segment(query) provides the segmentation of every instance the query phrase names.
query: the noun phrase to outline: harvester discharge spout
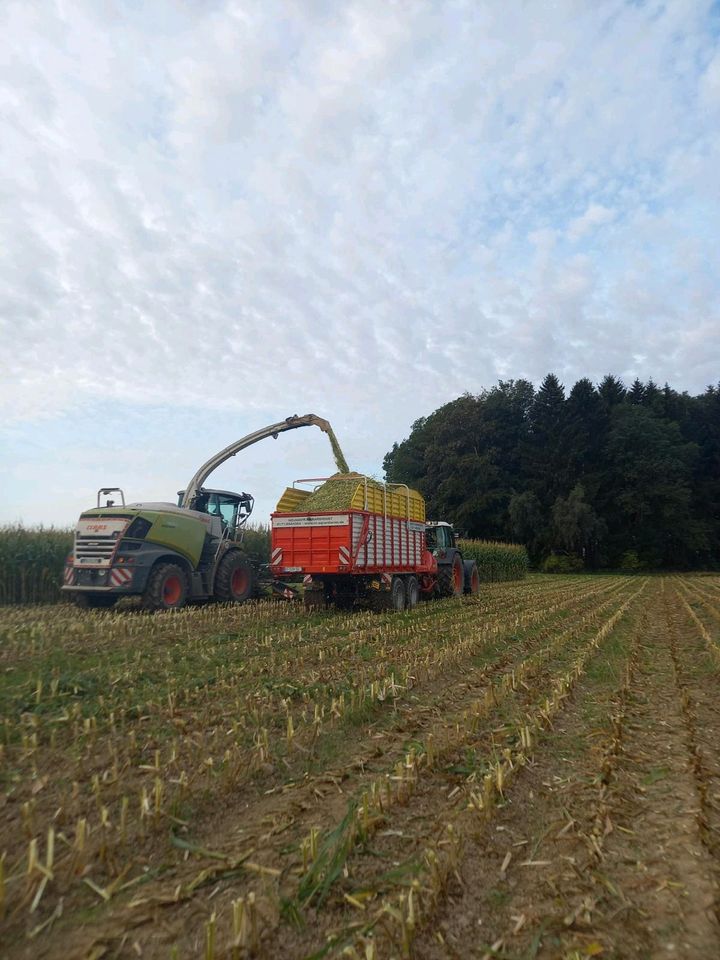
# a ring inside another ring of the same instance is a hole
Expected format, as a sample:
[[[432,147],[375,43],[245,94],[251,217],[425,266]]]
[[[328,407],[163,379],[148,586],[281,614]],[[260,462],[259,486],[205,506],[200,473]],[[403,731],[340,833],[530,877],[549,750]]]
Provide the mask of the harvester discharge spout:
[[[349,468],[330,424],[327,420],[312,413],[301,416],[295,415],[247,435],[217,453],[201,466],[185,489],[180,506],[184,508],[193,508],[203,484],[211,473],[227,460],[248,447],[266,438],[276,438],[282,432],[308,426],[316,426],[328,435],[339,472],[349,473]]]

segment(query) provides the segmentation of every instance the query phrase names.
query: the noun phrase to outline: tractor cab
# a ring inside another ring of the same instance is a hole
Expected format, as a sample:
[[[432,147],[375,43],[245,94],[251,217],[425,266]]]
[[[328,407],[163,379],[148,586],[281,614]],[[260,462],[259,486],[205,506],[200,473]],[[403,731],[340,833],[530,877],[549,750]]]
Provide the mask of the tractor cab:
[[[444,557],[446,551],[455,548],[456,544],[455,534],[452,527],[449,523],[441,521],[435,522],[428,522],[426,526],[426,544],[429,551],[437,556]]]
[[[254,504],[254,498],[249,494],[244,492],[240,494],[222,490],[213,490],[201,488],[190,505],[190,509],[220,518],[224,538],[231,539],[238,539],[238,533],[245,524],[252,512]],[[178,506],[182,505],[184,491],[178,491]]]

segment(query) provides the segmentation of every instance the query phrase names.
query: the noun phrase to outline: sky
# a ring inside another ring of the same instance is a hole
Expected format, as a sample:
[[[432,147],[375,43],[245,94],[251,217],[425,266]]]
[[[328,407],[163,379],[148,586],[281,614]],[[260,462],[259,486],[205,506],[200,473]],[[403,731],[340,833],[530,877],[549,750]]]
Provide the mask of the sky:
[[[539,381],[552,370],[569,389],[577,379],[614,373],[629,383],[637,376],[698,394],[720,378],[720,4],[692,0],[633,2],[425,0],[2,0],[0,18],[0,523],[69,525],[103,485],[120,485],[130,500],[172,499],[209,455],[247,433],[296,413],[316,413],[331,420],[351,467],[381,477],[383,456],[417,419],[465,392],[477,393],[504,378]],[[257,519],[266,519],[284,487],[298,477],[329,475],[335,468],[325,436],[311,427],[260,443],[217,471],[211,485],[254,493]]]

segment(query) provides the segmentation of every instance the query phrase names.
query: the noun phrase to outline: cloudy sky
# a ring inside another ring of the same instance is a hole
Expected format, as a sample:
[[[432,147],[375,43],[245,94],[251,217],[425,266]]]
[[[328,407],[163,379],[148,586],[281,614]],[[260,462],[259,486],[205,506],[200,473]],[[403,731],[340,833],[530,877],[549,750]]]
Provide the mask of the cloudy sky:
[[[720,7],[698,0],[632,2],[427,0],[2,0],[0,17],[0,520],[68,524],[102,484],[121,484],[131,499],[170,499],[206,457],[239,436],[293,413],[317,412],[332,420],[352,467],[380,475],[383,455],[417,418],[465,391],[477,392],[501,378],[539,379],[554,370],[568,387],[580,376],[650,377],[696,393],[720,378]],[[217,484],[255,492],[261,519],[288,480],[332,472],[329,448],[322,433],[305,429],[259,445],[214,475]]]

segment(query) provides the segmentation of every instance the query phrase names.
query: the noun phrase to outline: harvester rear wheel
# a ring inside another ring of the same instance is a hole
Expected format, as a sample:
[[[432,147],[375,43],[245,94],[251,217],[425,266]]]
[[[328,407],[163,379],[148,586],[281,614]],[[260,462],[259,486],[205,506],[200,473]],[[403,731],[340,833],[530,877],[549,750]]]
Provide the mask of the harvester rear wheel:
[[[255,591],[255,578],[253,568],[244,556],[236,550],[232,550],[225,555],[219,563],[215,580],[215,596],[221,600],[233,602],[242,602],[251,598]]]
[[[143,596],[143,605],[145,609],[154,611],[163,610],[179,609],[184,606],[187,598],[187,582],[185,573],[179,565],[171,563],[160,563],[151,570]]]

